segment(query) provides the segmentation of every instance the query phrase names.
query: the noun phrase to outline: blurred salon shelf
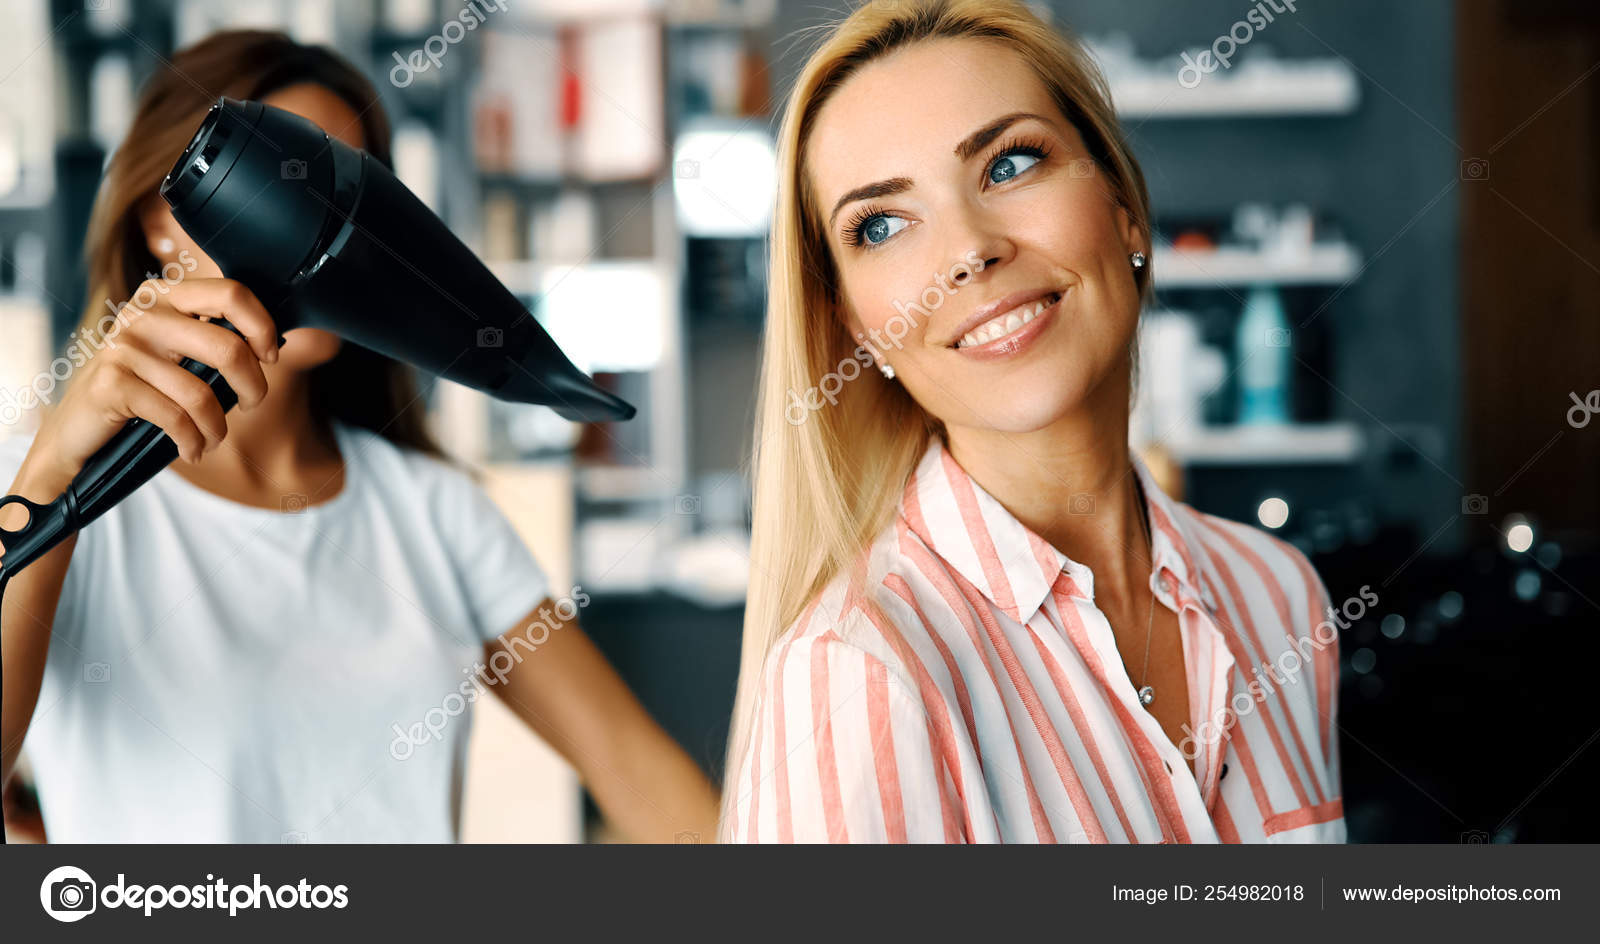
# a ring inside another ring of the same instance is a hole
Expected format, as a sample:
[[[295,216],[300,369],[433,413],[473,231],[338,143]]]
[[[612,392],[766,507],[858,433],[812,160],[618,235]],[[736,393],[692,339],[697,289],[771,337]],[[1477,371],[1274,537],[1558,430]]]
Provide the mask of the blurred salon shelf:
[[[587,500],[601,502],[636,501],[672,495],[676,490],[673,480],[666,471],[644,466],[584,465],[579,468],[577,482],[581,497]]]
[[[1361,255],[1355,247],[1344,243],[1316,243],[1305,252],[1291,257],[1277,257],[1251,249],[1223,248],[1208,250],[1180,250],[1167,246],[1158,247],[1155,256],[1156,288],[1207,288],[1268,283],[1282,285],[1337,285],[1353,280],[1361,269]]]
[[[1112,95],[1121,119],[1170,119],[1342,115],[1355,111],[1361,99],[1357,77],[1353,70],[1337,60],[1327,63],[1261,66],[1239,65],[1234,76],[1219,71],[1204,75],[1194,88],[1184,88],[1176,74],[1150,73],[1122,77],[1113,82]]]
[[[659,265],[657,259],[645,258],[612,258],[565,261],[553,258],[504,260],[488,262],[488,268],[513,294],[534,295],[546,290],[547,280],[558,280],[568,271],[582,268],[589,265],[655,267]]]
[[[499,698],[483,698],[474,707],[462,812],[462,841],[469,843],[494,842],[571,843],[583,840],[582,789],[576,773],[558,751],[531,730]],[[488,463],[480,468],[482,486],[535,555],[550,581],[552,599],[566,596],[573,585],[572,533],[575,509],[571,500],[573,469],[567,462]]]
[[[1211,465],[1297,465],[1350,463],[1360,458],[1365,447],[1360,427],[1355,423],[1331,422],[1312,424],[1205,426],[1184,439],[1165,444],[1175,460],[1186,466]]]

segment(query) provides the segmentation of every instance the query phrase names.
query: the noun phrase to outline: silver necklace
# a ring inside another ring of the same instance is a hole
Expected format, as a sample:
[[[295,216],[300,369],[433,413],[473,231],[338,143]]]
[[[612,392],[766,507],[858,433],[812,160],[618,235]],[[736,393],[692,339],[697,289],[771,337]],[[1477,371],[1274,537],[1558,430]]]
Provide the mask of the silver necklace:
[[[1155,695],[1153,687],[1147,684],[1149,656],[1153,626],[1153,618],[1156,600],[1152,589],[1150,603],[1143,665],[1139,687],[1137,693],[1141,705],[1148,706],[1153,702]],[[1153,540],[1149,527],[1143,500],[1136,502],[1136,506],[1142,530],[1146,538],[1148,551],[1153,561]],[[1142,496],[1135,485],[1136,493],[1142,500]]]

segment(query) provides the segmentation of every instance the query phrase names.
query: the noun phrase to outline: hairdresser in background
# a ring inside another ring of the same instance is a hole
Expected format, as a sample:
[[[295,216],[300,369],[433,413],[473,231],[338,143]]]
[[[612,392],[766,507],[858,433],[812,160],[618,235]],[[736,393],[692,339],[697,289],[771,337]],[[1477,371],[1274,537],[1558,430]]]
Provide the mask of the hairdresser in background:
[[[656,841],[714,830],[716,799],[709,781],[649,716],[572,619],[588,596],[553,586],[486,494],[431,443],[410,369],[315,329],[290,330],[280,350],[271,316],[242,284],[228,280],[174,221],[157,189],[215,98],[257,99],[299,114],[388,164],[390,128],[372,85],[342,59],[271,32],[228,32],[181,51],[147,83],[125,140],[108,165],[87,233],[89,305],[73,341],[91,354],[31,441],[0,443],[0,482],[35,502],[53,501],[91,454],[133,416],[157,424],[179,445],[180,460],[88,528],[14,578],[4,598],[3,777],[10,778],[25,737],[51,841],[369,841],[456,841],[471,702],[491,690],[575,767],[611,822],[629,839]],[[211,390],[176,364],[186,355],[219,368],[241,401],[226,418]],[[206,320],[221,316],[240,329],[243,339]],[[114,319],[105,302],[133,302]]]

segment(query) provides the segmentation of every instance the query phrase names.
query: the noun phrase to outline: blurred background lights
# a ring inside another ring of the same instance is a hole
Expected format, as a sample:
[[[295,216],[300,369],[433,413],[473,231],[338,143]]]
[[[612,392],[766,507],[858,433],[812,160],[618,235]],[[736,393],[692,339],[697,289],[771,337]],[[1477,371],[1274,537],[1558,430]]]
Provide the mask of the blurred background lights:
[[[1289,514],[1289,506],[1284,499],[1277,497],[1270,497],[1261,502],[1257,511],[1258,520],[1267,528],[1277,529],[1282,527],[1287,521]]]
[[[1526,552],[1532,547],[1534,540],[1534,532],[1532,527],[1526,520],[1519,517],[1508,519],[1509,524],[1504,533],[1507,547],[1512,551],[1518,553]]]
[[[680,134],[674,149],[673,184],[679,222],[686,234],[704,237],[756,237],[766,234],[776,185],[776,157],[771,140],[763,129],[703,127]]]
[[[1363,647],[1355,651],[1351,658],[1351,668],[1358,674],[1367,674],[1375,668],[1377,659],[1376,654],[1372,649]]]
[[[539,320],[576,366],[588,373],[650,370],[661,361],[665,343],[668,286],[659,267],[652,262],[601,260],[573,266],[551,265],[542,272]]]

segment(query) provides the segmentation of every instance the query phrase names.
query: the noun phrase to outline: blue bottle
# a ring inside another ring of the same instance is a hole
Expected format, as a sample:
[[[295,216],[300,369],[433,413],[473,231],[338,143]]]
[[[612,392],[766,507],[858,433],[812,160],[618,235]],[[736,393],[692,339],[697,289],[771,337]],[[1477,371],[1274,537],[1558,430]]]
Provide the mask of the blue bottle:
[[[1235,342],[1239,381],[1238,423],[1247,425],[1288,423],[1290,332],[1278,291],[1269,284],[1257,284],[1252,287],[1237,325]]]

